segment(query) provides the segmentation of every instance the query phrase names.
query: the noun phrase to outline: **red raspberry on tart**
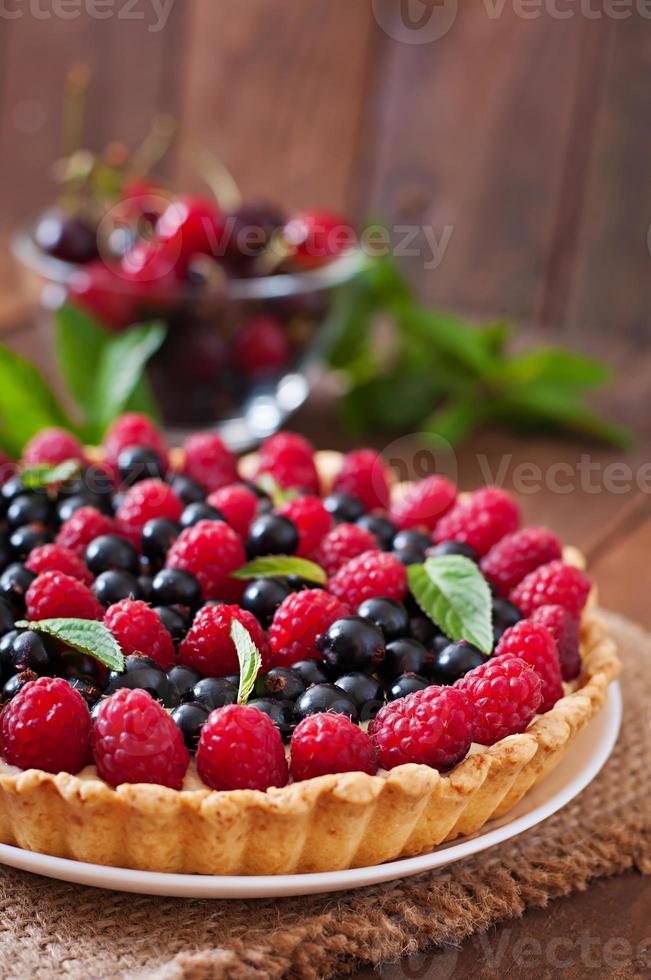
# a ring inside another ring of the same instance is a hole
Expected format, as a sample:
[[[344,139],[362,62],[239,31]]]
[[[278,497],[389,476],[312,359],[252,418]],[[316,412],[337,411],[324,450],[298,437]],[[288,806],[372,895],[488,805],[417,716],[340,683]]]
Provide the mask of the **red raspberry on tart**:
[[[289,595],[281,604],[274,616],[269,632],[269,640],[274,666],[290,666],[295,662],[310,659],[320,659],[320,653],[317,647],[317,640],[335,621],[348,615],[350,611],[348,605],[333,595],[321,590],[306,590]]]
[[[357,606],[367,599],[377,597],[401,600],[407,592],[407,579],[404,565],[392,554],[376,551],[368,551],[352,559],[340,568],[329,581],[328,588],[337,597],[353,606]]]
[[[362,503],[365,509],[369,511],[379,508],[384,509],[388,508],[390,497],[390,473],[383,460],[375,450],[367,449],[360,449],[349,453],[345,457],[340,471],[334,481],[333,490],[338,493],[346,493],[357,497]]]
[[[166,564],[168,568],[180,569],[194,575],[200,583],[203,599],[208,600],[238,601],[243,591],[243,583],[231,577],[231,573],[244,565],[246,561],[246,556],[241,538],[225,522],[202,520],[195,525],[184,530],[168,552]]]
[[[269,666],[269,646],[265,633],[256,618],[249,612],[236,605],[215,604],[203,607],[197,614],[190,629],[179,646],[179,659],[181,663],[193,668],[205,676],[214,677],[221,677],[239,672],[239,663],[236,648],[231,636],[231,626],[234,618],[248,631],[262,658],[263,670]]]
[[[444,515],[436,525],[433,537],[435,543],[450,541],[457,541],[469,545],[480,557],[484,555],[503,537],[516,531],[520,522],[520,513],[519,508],[511,496],[501,489],[489,486],[476,491],[456,503],[453,508]]]

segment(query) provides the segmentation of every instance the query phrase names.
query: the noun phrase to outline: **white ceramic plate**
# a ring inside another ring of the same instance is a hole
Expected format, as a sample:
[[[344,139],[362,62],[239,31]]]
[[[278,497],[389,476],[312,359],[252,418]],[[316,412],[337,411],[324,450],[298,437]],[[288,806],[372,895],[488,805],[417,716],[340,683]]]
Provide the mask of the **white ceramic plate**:
[[[444,866],[467,857],[511,838],[539,823],[568,803],[594,779],[610,755],[616,741],[621,721],[622,705],[619,684],[611,684],[608,699],[603,709],[577,738],[558,767],[538,785],[505,817],[488,823],[480,834],[444,845],[427,854],[379,865],[343,871],[313,874],[270,876],[201,876],[137,871],[89,864],[34,853],[7,845],[0,845],[0,863],[16,868],[69,882],[114,890],[175,897],[234,899],[265,898],[339,891],[399,879]]]

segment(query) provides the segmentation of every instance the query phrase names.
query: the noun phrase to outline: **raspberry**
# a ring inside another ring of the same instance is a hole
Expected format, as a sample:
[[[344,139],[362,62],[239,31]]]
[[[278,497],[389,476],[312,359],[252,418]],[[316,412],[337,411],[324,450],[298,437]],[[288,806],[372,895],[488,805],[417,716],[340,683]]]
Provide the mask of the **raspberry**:
[[[556,641],[563,680],[570,681],[576,678],[581,672],[581,661],[578,624],[564,608],[558,605],[539,606],[530,617],[532,622],[545,627],[549,631]]]
[[[200,777],[208,787],[219,790],[252,789],[263,791],[272,786],[284,786],[288,779],[288,768],[280,734],[270,718],[253,706],[229,705],[212,711],[202,729],[196,756],[197,768]]]
[[[45,544],[32,550],[25,563],[26,567],[37,575],[47,571],[58,571],[77,579],[88,586],[92,581],[92,577],[86,566],[79,556],[71,550],[58,544]]]
[[[102,620],[104,613],[103,608],[88,587],[77,579],[58,571],[47,571],[38,575],[26,592],[27,618],[34,621],[52,618],[77,618],[93,620]]]
[[[127,598],[109,606],[104,616],[104,623],[119,644],[123,654],[127,656],[136,653],[141,653],[152,659],[164,670],[174,665],[174,647],[171,635],[163,625],[157,613],[145,602]]]
[[[333,773],[360,771],[373,775],[377,770],[376,752],[372,741],[367,734],[343,714],[321,713],[307,717],[299,723],[291,738],[291,761],[290,768],[292,779],[298,781]]]
[[[249,528],[257,513],[259,501],[258,496],[250,489],[242,484],[232,484],[214,491],[207,499],[207,503],[219,510],[228,524],[244,539],[248,536]]]
[[[268,473],[282,489],[300,489],[316,495],[320,494],[319,479],[314,460],[314,450],[308,441],[301,436],[293,433],[281,432],[265,440],[260,449],[257,476]]]
[[[328,586],[329,591],[342,600],[346,600],[353,607],[359,606],[364,600],[377,597],[402,600],[407,592],[407,579],[405,567],[395,556],[389,553],[369,550],[354,558],[341,567],[329,581]]]
[[[220,677],[239,672],[239,662],[235,646],[230,634],[232,621],[236,619],[246,628],[262,657],[264,671],[269,667],[269,645],[263,629],[253,614],[235,605],[215,605],[204,607],[198,612],[190,629],[180,645],[179,650],[179,661],[209,677]]]
[[[212,492],[237,481],[238,477],[236,457],[226,446],[221,438],[215,433],[206,432],[191,435],[184,443],[185,459],[183,470],[185,474],[202,486],[208,492]]]
[[[6,762],[22,769],[39,769],[52,773],[65,772],[76,774],[88,763],[90,748],[91,720],[88,708],[82,696],[62,678],[41,677],[26,684],[4,709],[0,729],[0,747]]]
[[[93,752],[99,776],[113,787],[125,783],[152,783],[180,790],[189,764],[189,755],[181,731],[161,705],[144,690],[122,688],[102,703],[98,711],[93,730]]]
[[[56,544],[68,549],[80,557],[84,556],[87,545],[96,538],[104,535],[117,533],[114,522],[95,508],[89,506],[81,508],[74,512],[70,518],[63,523],[55,539]]]
[[[299,544],[296,554],[305,557],[309,556],[318,546],[323,538],[333,528],[333,520],[320,498],[312,496],[305,496],[284,503],[278,510],[278,513],[288,518],[296,525],[299,535]]]
[[[44,428],[33,436],[24,448],[21,461],[23,466],[30,467],[46,464],[55,465],[70,460],[85,461],[85,455],[82,445],[76,437],[63,428]]]
[[[373,534],[364,528],[353,524],[341,523],[325,536],[313,557],[318,564],[325,569],[330,578],[344,565],[349,561],[365,552],[375,550],[377,546],[377,542]]]
[[[513,499],[504,491],[495,487],[485,487],[476,491],[466,498],[457,502],[449,512],[441,518],[435,529],[433,542],[459,541],[469,545],[480,557],[486,554],[490,548],[506,535],[517,530],[520,519],[519,508]]]
[[[562,549],[557,537],[548,529],[537,527],[529,527],[507,535],[495,544],[481,561],[480,566],[484,575],[495,587],[497,594],[506,598],[512,589],[529,573],[540,566],[561,557]]]
[[[225,522],[201,520],[195,525],[184,530],[168,552],[167,567],[184,570],[195,576],[200,584],[204,600],[219,599],[230,601],[238,601],[243,591],[243,583],[231,578],[230,573],[243,566],[247,560],[241,538]]]
[[[545,605],[559,605],[566,609],[575,620],[579,620],[591,588],[591,583],[581,571],[566,564],[561,560],[555,560],[538,568],[527,575],[511,592],[509,598],[521,611],[525,617],[530,616],[536,608]]]
[[[495,652],[496,657],[510,656],[518,658],[533,668],[542,681],[540,712],[547,712],[563,695],[562,678],[556,642],[551,634],[544,626],[538,625],[529,620],[523,620],[506,630],[497,645]]]
[[[335,479],[333,488],[334,492],[352,494],[362,501],[365,510],[370,511],[378,508],[387,509],[389,505],[390,493],[389,487],[390,479],[389,471],[378,453],[371,449],[361,449],[349,453],[345,456],[342,468]]]
[[[403,498],[391,505],[390,517],[399,529],[407,529],[421,527],[432,531],[441,517],[450,510],[456,500],[456,488],[450,481],[443,477],[434,475],[415,484],[408,490]]]
[[[387,770],[408,763],[424,764],[443,771],[450,769],[464,758],[470,748],[472,737],[474,709],[471,700],[465,692],[453,687],[432,686],[406,696],[390,703],[381,709],[368,728],[377,750],[379,765]]]
[[[276,611],[269,632],[269,639],[274,666],[289,666],[298,661],[306,659],[320,659],[321,655],[316,646],[318,637],[327,631],[335,621],[349,615],[350,611],[349,607],[334,596],[321,590],[305,590],[287,596]]]
[[[117,461],[122,450],[134,446],[146,447],[155,451],[166,469],[168,464],[168,452],[164,439],[155,425],[147,416],[136,413],[128,413],[119,417],[111,426],[105,436],[103,444],[104,458],[113,468],[117,468]]]
[[[509,735],[523,732],[538,711],[542,700],[542,681],[532,668],[522,660],[508,655],[497,656],[472,670],[456,683],[455,687],[466,692],[474,705],[473,741],[485,745],[491,745]]]
[[[142,528],[150,519],[161,518],[179,522],[184,506],[169,485],[159,479],[151,478],[137,483],[127,490],[116,514],[116,521],[119,529],[135,546],[139,546]]]

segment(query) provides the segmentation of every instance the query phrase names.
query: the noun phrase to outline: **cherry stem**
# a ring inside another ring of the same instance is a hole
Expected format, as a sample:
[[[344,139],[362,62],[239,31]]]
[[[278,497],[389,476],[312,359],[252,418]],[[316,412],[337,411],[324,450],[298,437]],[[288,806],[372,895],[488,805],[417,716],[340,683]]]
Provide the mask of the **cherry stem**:
[[[132,154],[129,167],[130,177],[135,178],[142,177],[150,173],[154,166],[163,158],[170,148],[176,135],[177,127],[175,119],[170,114],[161,114],[154,118],[149,131],[141,144]]]
[[[242,202],[242,196],[238,184],[230,171],[221,159],[208,149],[201,149],[195,154],[197,167],[201,175],[212,192],[220,208],[227,213],[232,213],[240,207]]]

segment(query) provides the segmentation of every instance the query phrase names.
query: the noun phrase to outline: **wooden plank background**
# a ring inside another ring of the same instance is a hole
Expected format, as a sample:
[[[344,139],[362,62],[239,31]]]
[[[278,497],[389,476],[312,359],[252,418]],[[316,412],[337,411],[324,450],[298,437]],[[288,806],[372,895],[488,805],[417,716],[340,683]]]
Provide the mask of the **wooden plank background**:
[[[56,7],[41,4],[50,17],[34,17],[27,2],[13,0],[16,19],[0,16],[0,233],[3,238],[51,196],[50,167],[58,152],[63,82],[69,64],[82,60],[90,64],[94,80],[89,101],[88,140],[95,149],[116,138],[135,146],[155,112],[168,111],[179,120],[179,140],[165,166],[186,187],[197,184],[192,161],[200,145],[220,153],[249,196],[275,198],[288,207],[316,204],[340,208],[357,218],[379,217],[391,224],[431,224],[437,237],[450,228],[448,246],[437,269],[425,269],[423,257],[410,260],[412,277],[427,300],[480,315],[504,314],[572,336],[578,345],[614,335],[646,345],[651,291],[647,231],[651,216],[650,152],[651,64],[650,25],[639,16],[558,19],[541,8],[539,17],[524,19],[517,5],[462,5],[444,37],[422,44],[402,20],[407,4],[427,10],[422,0],[282,0],[173,2],[164,29],[158,30],[151,0],[136,0],[127,20],[120,0],[106,19],[91,17],[82,2],[70,20],[55,16]],[[15,300],[15,277],[4,250],[0,272],[4,308]]]

